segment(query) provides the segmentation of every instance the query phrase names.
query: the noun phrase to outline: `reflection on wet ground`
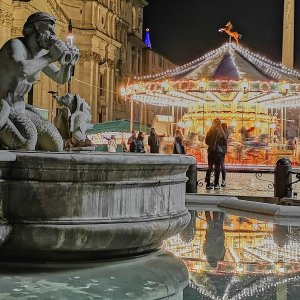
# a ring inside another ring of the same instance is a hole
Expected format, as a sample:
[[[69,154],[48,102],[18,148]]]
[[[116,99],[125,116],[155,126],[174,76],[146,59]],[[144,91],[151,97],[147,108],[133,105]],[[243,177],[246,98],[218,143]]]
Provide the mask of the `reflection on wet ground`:
[[[234,215],[228,215],[221,211],[204,211],[199,209],[191,212],[191,221],[183,232],[165,241],[164,250],[136,258],[106,262],[74,264],[31,264],[25,265],[0,263],[0,299],[8,300],[13,299],[114,299],[121,300],[126,299],[211,300],[238,300],[243,299],[250,300],[254,299],[267,300],[300,300],[300,226],[290,225],[285,221],[285,225],[277,224],[266,216],[256,214],[254,219],[253,215],[240,216],[238,212]]]
[[[260,299],[277,300],[300,299],[300,227],[274,224],[266,221],[260,220],[237,216],[227,215],[219,211],[212,212],[204,211],[191,211],[192,219],[187,228],[180,234],[166,241],[164,247],[183,259],[189,271],[190,281],[188,286],[184,291],[184,300],[209,299],[227,300],[250,299]]]

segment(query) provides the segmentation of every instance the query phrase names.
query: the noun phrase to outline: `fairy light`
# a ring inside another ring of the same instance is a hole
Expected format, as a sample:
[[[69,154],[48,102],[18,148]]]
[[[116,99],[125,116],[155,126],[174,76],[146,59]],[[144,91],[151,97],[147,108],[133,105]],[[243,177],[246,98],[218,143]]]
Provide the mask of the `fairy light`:
[[[220,92],[239,92],[232,102],[237,102],[242,99],[244,93],[249,93],[247,99],[247,103],[265,103],[269,108],[278,107],[288,102],[288,107],[293,107],[300,106],[300,99],[296,96],[300,94],[300,84],[297,83],[300,76],[300,71],[287,68],[259,54],[252,52],[248,49],[239,45],[231,44],[226,43],[220,47],[211,51],[196,59],[190,62],[158,74],[135,77],[139,82],[125,88],[122,88],[120,92],[122,96],[129,96],[136,101],[143,101],[151,104],[156,103],[161,106],[169,105],[173,100],[173,104],[182,107],[187,107],[193,103],[202,103],[207,102],[202,95],[205,91],[206,99],[210,98],[218,103],[222,102],[216,94]],[[234,64],[241,78],[245,75],[239,69],[236,60],[238,54],[258,69],[262,73],[274,79],[272,81],[248,81],[244,79],[239,81],[227,80],[215,80],[199,79],[199,71],[202,67],[208,65],[214,58],[221,59],[225,53],[229,53]],[[174,81],[172,77],[188,73],[188,77],[183,75],[183,79]]]

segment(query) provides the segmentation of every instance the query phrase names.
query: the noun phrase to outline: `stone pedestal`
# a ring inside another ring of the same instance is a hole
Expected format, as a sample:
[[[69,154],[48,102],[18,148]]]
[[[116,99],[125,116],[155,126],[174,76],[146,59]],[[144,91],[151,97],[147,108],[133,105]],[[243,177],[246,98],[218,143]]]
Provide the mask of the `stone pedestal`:
[[[3,199],[3,217],[7,219],[12,227],[12,232],[6,242],[1,248],[1,257],[6,259],[73,260],[89,260],[107,257],[124,256],[152,251],[160,246],[162,240],[180,232],[191,219],[185,205],[185,192],[186,172],[189,166],[195,162],[193,157],[174,155],[165,155],[90,153],[70,153],[14,152],[16,157],[3,177],[2,187]]]

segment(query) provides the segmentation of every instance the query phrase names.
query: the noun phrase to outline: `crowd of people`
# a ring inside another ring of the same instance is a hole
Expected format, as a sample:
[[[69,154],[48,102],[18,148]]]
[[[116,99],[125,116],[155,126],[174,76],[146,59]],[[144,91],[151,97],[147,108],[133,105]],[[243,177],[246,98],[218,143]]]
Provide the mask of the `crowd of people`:
[[[220,173],[222,178],[221,187],[226,187],[226,173],[224,161],[227,150],[227,146],[229,134],[226,123],[221,123],[220,119],[215,119],[205,138],[205,142],[208,147],[207,151],[208,155],[208,167],[205,179],[207,189],[220,189],[219,179],[220,181]],[[140,131],[138,132],[133,130],[131,135],[127,142],[123,141],[122,144],[122,148],[123,152],[140,153],[144,153],[149,152],[154,154],[159,153],[160,143],[162,137],[155,132],[155,128],[151,128],[147,141],[146,140],[144,132]],[[183,142],[184,138],[181,130],[176,129],[173,144],[173,154],[186,154],[185,146]],[[117,144],[115,137],[111,136],[107,146],[109,152],[116,152]],[[211,183],[211,176],[214,169],[214,181]],[[146,151],[146,146],[149,149]]]
[[[160,152],[161,139],[167,135],[159,135],[155,132],[155,128],[151,128],[148,138],[146,139],[144,131],[139,131],[133,130],[127,142],[127,143],[123,140],[121,144],[123,152],[142,153],[149,152],[155,154]],[[173,154],[186,154],[185,147],[183,141],[183,133],[179,130],[175,131],[173,150]],[[108,140],[107,147],[107,151],[111,153],[117,152],[117,142],[113,134]]]

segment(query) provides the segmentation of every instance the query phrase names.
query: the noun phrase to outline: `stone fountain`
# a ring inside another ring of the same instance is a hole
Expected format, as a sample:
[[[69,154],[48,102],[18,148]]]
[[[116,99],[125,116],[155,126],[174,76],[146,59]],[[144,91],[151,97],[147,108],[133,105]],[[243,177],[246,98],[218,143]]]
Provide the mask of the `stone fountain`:
[[[24,37],[13,39],[7,42],[0,51],[0,70],[12,70],[6,73],[0,71],[0,117],[0,145],[4,150],[0,151],[0,212],[0,256],[3,260],[42,261],[59,261],[92,260],[103,258],[133,255],[150,252],[158,248],[163,240],[178,233],[188,224],[190,216],[185,206],[185,196],[186,170],[196,161],[192,157],[176,155],[118,154],[87,152],[81,153],[63,152],[63,140],[58,130],[50,123],[43,119],[33,107],[24,104],[24,96],[31,88],[39,72],[43,72],[59,83],[65,83],[70,79],[72,66],[76,63],[79,54],[77,48],[60,41],[54,34],[55,18],[44,13],[35,13],[28,18],[23,31]],[[85,144],[84,125],[80,122],[86,122],[87,106],[79,105],[79,97],[72,97],[63,98],[61,103],[66,105],[75,116],[70,118],[72,127],[72,144],[81,146]],[[73,109],[73,100],[83,109]]]

